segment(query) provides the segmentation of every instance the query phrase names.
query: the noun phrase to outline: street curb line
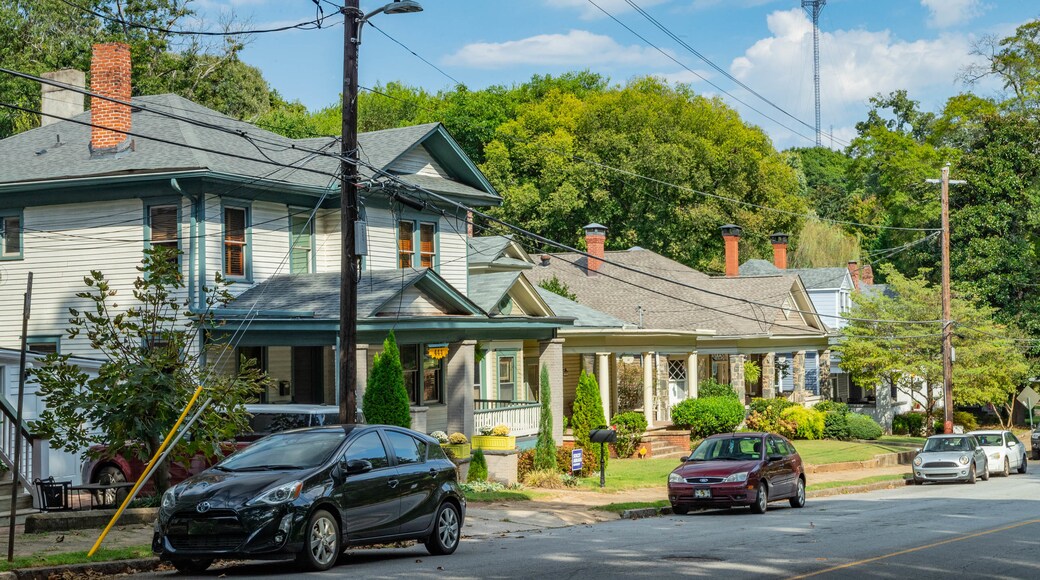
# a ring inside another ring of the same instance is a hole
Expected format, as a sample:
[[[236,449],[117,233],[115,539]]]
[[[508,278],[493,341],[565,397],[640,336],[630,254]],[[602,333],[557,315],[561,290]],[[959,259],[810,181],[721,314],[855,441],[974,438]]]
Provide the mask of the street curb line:
[[[159,566],[160,562],[158,558],[122,560],[103,562],[96,562],[47,567],[26,568],[0,573],[0,580],[47,580],[51,578],[61,578],[71,575],[75,577],[85,576],[89,573],[111,575],[153,571]]]

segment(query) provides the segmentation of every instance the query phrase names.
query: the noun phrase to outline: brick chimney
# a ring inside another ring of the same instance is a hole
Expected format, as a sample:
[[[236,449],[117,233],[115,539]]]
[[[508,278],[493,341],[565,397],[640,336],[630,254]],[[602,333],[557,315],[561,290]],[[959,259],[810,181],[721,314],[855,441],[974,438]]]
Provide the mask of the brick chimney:
[[[596,223],[592,223],[584,227],[586,244],[586,252],[591,255],[587,259],[587,274],[597,273],[602,264],[607,229],[606,226]]]
[[[41,83],[42,90],[41,97],[41,127],[46,126],[76,116],[84,111],[84,97],[83,93],[47,84]],[[62,70],[42,73],[40,77],[82,89],[86,87],[85,72],[73,69]]]
[[[862,284],[867,285],[873,285],[874,283],[873,278],[872,265],[865,265],[860,268],[860,279]]]
[[[124,43],[105,43],[93,45],[90,75],[92,92],[123,101],[129,102],[131,98],[131,55],[129,45]],[[91,97],[91,123],[108,128],[104,129],[95,126],[91,128],[90,152],[92,157],[115,155],[126,151],[131,148],[133,141],[129,136],[117,131],[131,131],[131,110],[129,106],[116,103],[96,97]]]
[[[855,290],[859,290],[860,284],[860,273],[857,261],[853,260],[849,260],[847,265],[848,269],[851,274]]]
[[[773,253],[774,257],[773,261],[774,265],[777,269],[784,270],[787,268],[787,249],[789,237],[786,233],[774,233],[769,237],[773,247]]]
[[[725,275],[728,277],[735,277],[739,275],[739,242],[742,232],[742,228],[734,224],[726,224],[720,228],[725,245]]]

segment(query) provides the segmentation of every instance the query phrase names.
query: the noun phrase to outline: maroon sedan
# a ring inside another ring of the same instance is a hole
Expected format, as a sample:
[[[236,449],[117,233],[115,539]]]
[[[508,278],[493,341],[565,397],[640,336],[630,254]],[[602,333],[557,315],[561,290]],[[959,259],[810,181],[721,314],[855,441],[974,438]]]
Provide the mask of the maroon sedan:
[[[781,436],[768,433],[732,433],[712,436],[702,441],[688,458],[684,458],[683,463],[670,473],[668,480],[669,500],[675,513],[682,515],[696,508],[750,506],[752,513],[765,513],[768,502],[787,498],[793,508],[804,507],[806,481],[801,459],[791,443]]]

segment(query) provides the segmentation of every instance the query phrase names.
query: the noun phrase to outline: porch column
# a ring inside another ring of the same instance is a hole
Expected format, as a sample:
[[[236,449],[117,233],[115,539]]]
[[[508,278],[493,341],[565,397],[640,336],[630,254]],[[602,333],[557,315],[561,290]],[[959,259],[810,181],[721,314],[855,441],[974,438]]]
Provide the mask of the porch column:
[[[832,395],[830,382],[831,364],[831,351],[828,349],[820,352],[818,360],[818,373],[820,389],[820,395],[823,400],[832,400]]]
[[[476,340],[465,340],[450,344],[446,362],[445,378],[444,382],[448,433],[461,432],[469,437],[473,436],[474,414],[473,387],[474,383],[473,373],[475,357]]]
[[[656,353],[657,377],[656,387],[654,394],[657,412],[657,416],[660,421],[670,421],[671,416],[670,413],[671,407],[670,403],[669,382],[669,365],[667,356],[660,353]]]
[[[697,351],[693,351],[687,355],[687,383],[688,387],[687,392],[687,398],[697,398],[698,394],[698,355]]]
[[[746,390],[744,376],[744,362],[746,357],[742,354],[736,355],[729,355],[731,386],[738,396],[738,399],[743,403],[746,398]]]
[[[609,371],[610,365],[610,353],[597,353],[597,380],[604,412],[605,421],[609,423],[611,417],[610,412],[610,375]]]
[[[775,379],[775,353],[769,352],[763,355],[761,366],[762,390],[762,398],[769,399],[775,398],[776,394]]]
[[[551,396],[550,405],[552,416],[553,438],[557,446],[562,444],[563,430],[563,410],[564,406],[563,381],[563,356],[562,349],[565,339],[558,338],[539,342],[539,377],[538,381],[540,394],[540,385],[541,367],[548,368],[549,381]]]
[[[798,351],[794,353],[792,368],[793,376],[793,390],[792,401],[799,403],[803,403],[806,397],[805,384],[805,351]]]
[[[642,357],[643,381],[643,410],[648,426],[653,426],[654,422],[654,411],[653,407],[654,403],[653,390],[653,361],[654,353],[648,352],[643,352]]]
[[[356,344],[356,398],[358,406],[361,407],[365,391],[367,387],[368,369],[368,344]]]

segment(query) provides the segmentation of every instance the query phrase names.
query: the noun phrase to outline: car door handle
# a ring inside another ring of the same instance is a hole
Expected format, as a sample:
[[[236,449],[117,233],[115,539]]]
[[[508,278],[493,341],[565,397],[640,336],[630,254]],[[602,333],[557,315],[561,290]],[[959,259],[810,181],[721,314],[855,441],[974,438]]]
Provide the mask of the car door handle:
[[[392,480],[388,480],[388,486],[392,489],[396,488],[399,484],[399,480],[395,479],[390,479]]]

